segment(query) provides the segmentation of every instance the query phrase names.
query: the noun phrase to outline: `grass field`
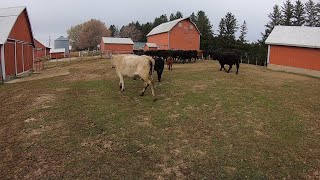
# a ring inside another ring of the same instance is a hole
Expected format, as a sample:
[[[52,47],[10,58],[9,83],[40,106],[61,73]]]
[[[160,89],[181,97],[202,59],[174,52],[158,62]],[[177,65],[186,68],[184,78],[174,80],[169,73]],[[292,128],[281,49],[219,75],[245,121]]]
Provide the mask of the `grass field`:
[[[108,60],[98,59],[63,63],[42,72],[55,73],[68,72],[55,77],[11,84],[0,85],[0,179],[154,179],[320,179],[320,79],[306,76],[270,71],[262,67],[241,64],[239,74],[220,72],[216,61],[204,61],[187,64],[174,64],[172,72],[165,70],[162,82],[155,85],[158,100],[154,102],[149,88],[144,97],[138,96],[143,87],[142,81],[126,79],[126,90],[123,94],[118,91],[118,79]]]

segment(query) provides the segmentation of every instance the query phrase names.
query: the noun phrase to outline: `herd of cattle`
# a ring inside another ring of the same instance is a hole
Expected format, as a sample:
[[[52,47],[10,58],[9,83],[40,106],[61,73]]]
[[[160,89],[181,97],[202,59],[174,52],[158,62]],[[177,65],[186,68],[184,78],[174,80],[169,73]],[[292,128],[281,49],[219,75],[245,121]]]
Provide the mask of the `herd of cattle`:
[[[120,79],[119,86],[122,93],[125,89],[124,82],[124,77],[131,77],[134,79],[141,78],[144,82],[144,87],[140,95],[143,96],[148,86],[152,87],[151,88],[152,94],[155,100],[157,99],[154,88],[152,76],[154,71],[158,72],[157,73],[158,80],[160,83],[162,74],[164,70],[165,62],[166,60],[169,70],[172,70],[172,64],[175,60],[175,62],[195,61],[203,57],[203,54],[199,55],[199,52],[195,51],[171,51],[161,50],[157,51],[145,51],[147,52],[139,51],[135,51],[135,54],[127,55],[118,55],[112,56],[112,67],[116,69],[116,72]],[[223,69],[229,73],[233,65],[236,65],[236,73],[237,75],[239,70],[240,56],[236,51],[222,52],[217,51],[210,53],[211,58],[218,60],[220,64],[220,71]],[[223,65],[229,65],[229,69],[227,71]]]

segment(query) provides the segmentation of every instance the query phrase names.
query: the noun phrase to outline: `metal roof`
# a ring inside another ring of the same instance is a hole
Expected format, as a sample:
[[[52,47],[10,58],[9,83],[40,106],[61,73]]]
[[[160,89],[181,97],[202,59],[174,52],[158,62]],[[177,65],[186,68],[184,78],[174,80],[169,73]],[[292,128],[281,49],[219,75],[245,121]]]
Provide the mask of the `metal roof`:
[[[68,39],[62,36],[61,36],[54,41],[68,41]]]
[[[60,48],[58,49],[50,49],[50,53],[65,53],[65,48]]]
[[[26,8],[27,7],[11,7],[9,8],[0,8],[0,44],[4,44],[7,40],[12,29],[18,17]],[[30,26],[31,28],[31,23]]]
[[[320,27],[295,26],[276,26],[266,40],[265,43],[271,45],[275,45],[292,46],[299,47],[316,48],[320,48]]]
[[[134,43],[131,38],[120,38],[106,37],[102,37],[103,42],[106,44],[131,44],[133,45]]]
[[[145,47],[146,42],[134,42],[134,50],[139,50],[143,49],[144,45]]]
[[[146,47],[147,46],[151,48],[157,48],[157,45],[154,43],[146,43]]]
[[[178,19],[165,23],[159,25],[151,30],[147,35],[148,36],[149,36],[162,33],[168,32],[180,22],[184,20],[189,19],[190,21],[196,28],[200,34],[201,36],[201,34],[195,23],[192,22],[190,18],[191,17],[186,17],[188,18],[182,18]]]

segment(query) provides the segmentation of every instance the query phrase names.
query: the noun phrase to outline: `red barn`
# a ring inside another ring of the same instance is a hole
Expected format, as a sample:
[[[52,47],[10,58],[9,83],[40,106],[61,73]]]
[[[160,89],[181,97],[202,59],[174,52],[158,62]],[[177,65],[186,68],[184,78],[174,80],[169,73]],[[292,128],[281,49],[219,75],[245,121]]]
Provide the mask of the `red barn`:
[[[131,38],[120,38],[106,37],[102,37],[101,44],[100,43],[101,52],[103,53],[107,52],[112,53],[126,54],[130,54],[134,52],[133,51],[134,44]]]
[[[34,39],[35,44],[35,48],[34,53],[35,59],[36,59],[48,56],[50,55],[50,49],[51,48],[47,47],[38,41],[39,40]]]
[[[268,68],[274,70],[278,70],[290,72],[299,73],[320,77],[320,27],[292,26],[276,26],[271,33],[265,42],[268,46]]]
[[[154,43],[146,43],[143,48],[144,51],[151,51],[159,49],[158,48],[156,44]]]
[[[51,49],[50,52],[50,59],[58,59],[65,58],[66,56],[65,52],[65,48],[60,48],[58,49]]]
[[[193,23],[189,17],[187,18],[183,18],[168,22],[160,25],[151,30],[147,35],[148,43],[155,43],[158,47],[159,50],[200,50],[200,38],[201,34],[197,27],[195,23]]]
[[[1,79],[4,80],[10,79],[10,77],[13,77],[30,72],[33,68],[34,58],[34,39],[31,26],[26,7],[13,7],[11,8],[4,8],[0,9],[0,53]]]

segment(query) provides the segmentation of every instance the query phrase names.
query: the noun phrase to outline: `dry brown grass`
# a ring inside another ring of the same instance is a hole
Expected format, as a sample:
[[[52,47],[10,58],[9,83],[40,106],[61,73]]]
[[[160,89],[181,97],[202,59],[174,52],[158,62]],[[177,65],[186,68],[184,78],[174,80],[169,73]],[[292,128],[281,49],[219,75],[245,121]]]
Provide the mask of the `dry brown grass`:
[[[238,75],[219,72],[218,64],[213,61],[205,61],[189,64],[174,64],[172,72],[165,70],[162,83],[156,83],[156,91],[160,98],[154,103],[149,89],[144,98],[138,95],[143,86],[141,81],[126,79],[126,91],[122,93],[118,92],[118,79],[108,60],[96,59],[63,63],[45,70],[38,74],[25,78],[21,82],[0,86],[0,107],[2,107],[0,121],[0,179],[118,179],[204,179],[242,179],[246,178],[253,179],[315,179],[319,178],[320,158],[320,108],[319,79],[306,76],[270,71],[262,67],[241,65]]]

